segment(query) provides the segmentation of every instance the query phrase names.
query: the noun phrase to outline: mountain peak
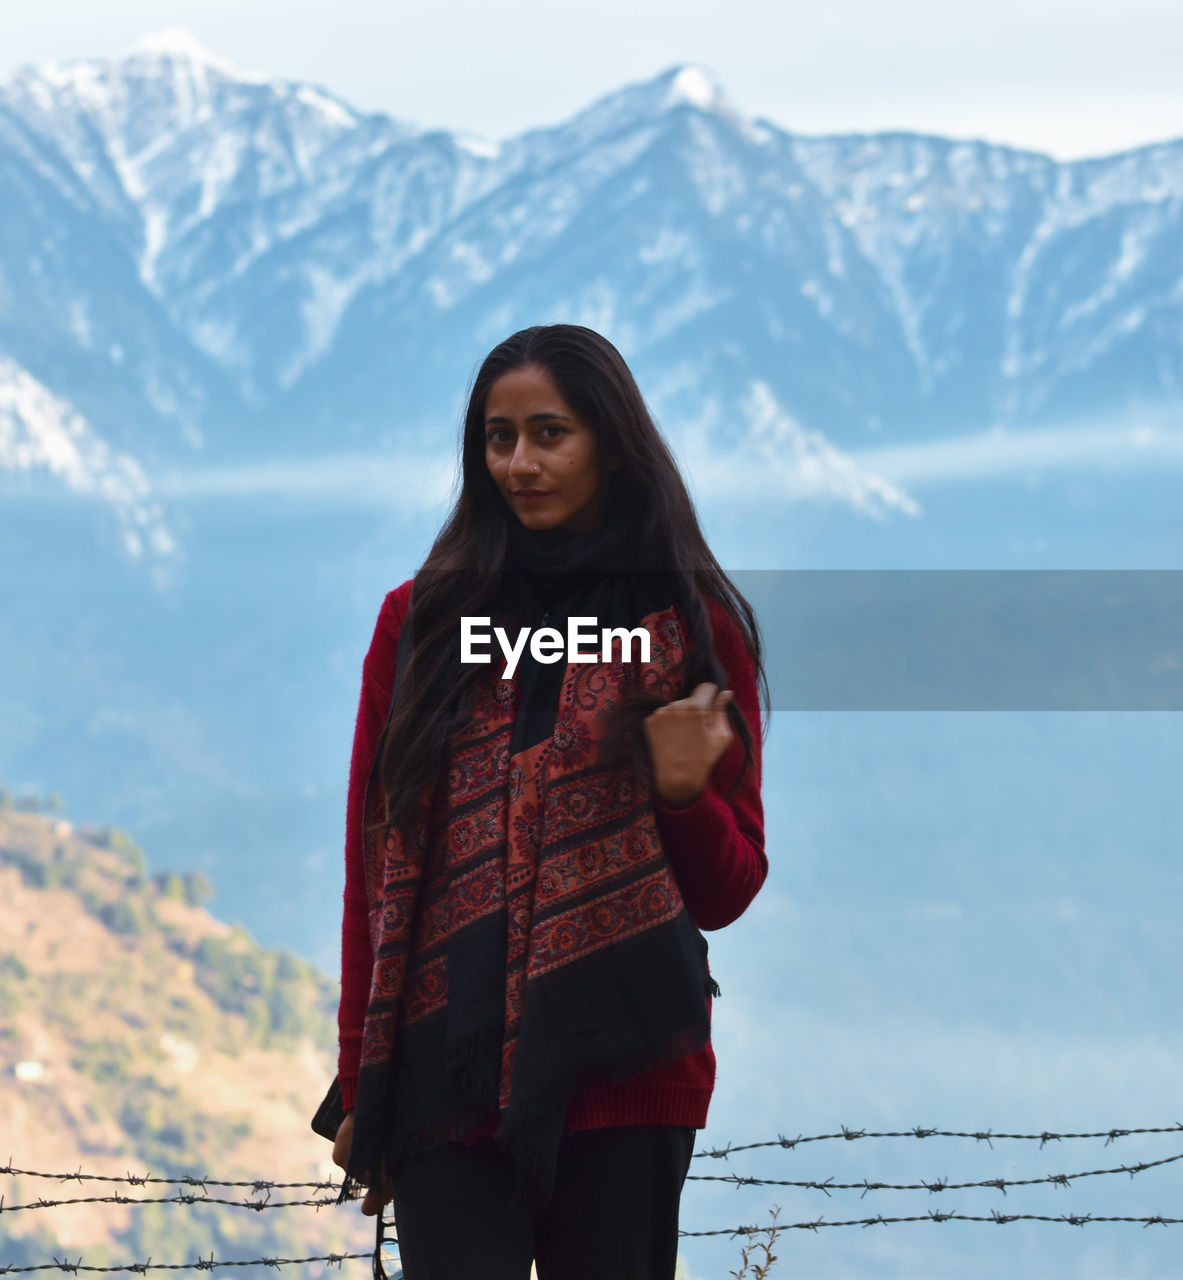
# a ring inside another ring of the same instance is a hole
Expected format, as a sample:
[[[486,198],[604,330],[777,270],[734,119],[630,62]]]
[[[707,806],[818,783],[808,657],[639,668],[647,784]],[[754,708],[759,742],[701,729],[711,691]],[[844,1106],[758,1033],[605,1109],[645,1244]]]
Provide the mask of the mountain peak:
[[[196,62],[215,64],[223,61],[185,28],[175,26],[145,35],[131,47],[130,52],[160,54]]]
[[[655,77],[642,88],[652,109],[664,112],[687,106],[699,112],[726,120],[751,141],[763,144],[769,136],[769,130],[764,126],[748,119],[735,105],[716,76],[710,69],[699,63],[675,64]]]
[[[705,67],[700,64],[684,64],[672,68],[661,77],[665,90],[663,106],[669,107],[685,103],[706,111],[725,109],[728,105],[725,93],[714,75]]]
[[[127,50],[123,57],[128,60],[140,57],[161,58],[196,69],[216,71],[227,77],[241,80],[262,79],[262,76],[252,76],[211,50],[187,29],[175,26],[145,35]]]
[[[604,96],[591,104],[570,121],[555,127],[560,132],[566,133],[572,129],[587,139],[640,123],[648,124],[665,115],[686,107],[698,112],[725,118],[741,129],[747,130],[748,124],[731,102],[712,72],[700,64],[685,63],[674,65],[646,80],[629,84]]]

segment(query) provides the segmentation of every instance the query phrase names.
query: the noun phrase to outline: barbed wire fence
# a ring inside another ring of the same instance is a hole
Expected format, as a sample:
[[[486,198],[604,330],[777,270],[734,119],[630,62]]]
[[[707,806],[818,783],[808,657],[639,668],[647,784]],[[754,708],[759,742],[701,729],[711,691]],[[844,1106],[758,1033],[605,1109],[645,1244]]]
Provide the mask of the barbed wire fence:
[[[79,1205],[211,1205],[260,1212],[273,1209],[322,1208],[337,1203],[341,1184],[332,1180],[281,1182],[259,1179],[229,1180],[200,1175],[165,1177],[150,1175],[36,1171],[14,1166],[11,1160],[0,1168],[0,1178],[29,1178],[68,1184],[109,1184],[129,1187],[138,1192],[157,1187],[175,1188],[163,1194],[131,1194],[120,1191],[88,1196],[44,1197],[13,1204],[0,1192],[0,1219],[10,1213],[39,1212]],[[1164,1157],[1028,1178],[997,1177],[960,1182],[939,1178],[909,1182],[859,1180],[766,1178],[738,1173],[689,1173],[686,1181],[728,1183],[737,1187],[779,1187],[821,1192],[830,1200],[835,1192],[858,1192],[860,1202],[871,1192],[925,1192],[928,1196],[973,1189],[995,1190],[1005,1196],[1013,1189],[1047,1185],[1067,1190],[1080,1180],[1127,1175],[1131,1180],[1144,1172],[1183,1161],[1183,1151]],[[1103,1139],[1106,1148],[1124,1137],[1183,1133],[1183,1122],[1168,1126],[1073,1132],[1047,1131],[1022,1133],[924,1128],[890,1131],[855,1130],[843,1127],[837,1132],[774,1139],[697,1151],[693,1160],[729,1160],[738,1153],[775,1148],[790,1151],[806,1144],[896,1139],[952,1138],[985,1143],[994,1151],[994,1142],[1038,1142],[1040,1151],[1051,1142]],[[984,1214],[932,1208],[920,1213],[833,1218],[824,1215],[795,1222],[776,1222],[775,1231],[884,1226],[905,1223],[962,1221],[1002,1225],[1023,1221],[1055,1223],[1078,1227],[1105,1222],[1167,1227],[1183,1223],[1183,1218],[1154,1214],[1138,1216],[1121,1214],[1005,1212],[996,1207]],[[372,1253],[328,1253],[306,1258],[264,1257],[246,1260],[219,1260],[210,1255],[185,1262],[160,1262],[150,1259],[117,1265],[91,1265],[65,1257],[28,1265],[0,1262],[0,1276],[34,1272],[143,1274],[159,1270],[209,1271],[226,1267],[280,1268],[318,1263],[340,1267],[346,1262],[372,1259]],[[678,1232],[682,1238],[762,1235],[772,1228],[748,1224],[707,1230]],[[384,1234],[387,1222],[380,1220],[377,1235],[382,1244],[397,1244],[394,1238]],[[303,1196],[286,1197],[288,1192],[304,1192]]]

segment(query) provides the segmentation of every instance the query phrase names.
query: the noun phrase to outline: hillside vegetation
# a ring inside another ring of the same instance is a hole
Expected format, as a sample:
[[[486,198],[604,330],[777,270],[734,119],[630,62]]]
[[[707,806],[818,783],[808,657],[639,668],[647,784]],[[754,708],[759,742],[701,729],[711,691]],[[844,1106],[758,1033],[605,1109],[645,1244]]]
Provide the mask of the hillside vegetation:
[[[336,986],[295,956],[261,949],[242,929],[217,920],[201,905],[210,888],[199,875],[150,875],[143,855],[122,831],[75,826],[62,817],[0,808],[0,1134],[11,1167],[47,1173],[142,1174],[295,1182],[333,1178],[328,1146],[307,1124],[334,1072]],[[265,1211],[194,1204],[89,1204],[8,1212],[8,1205],[108,1195],[166,1195],[201,1189],[53,1181],[21,1175],[0,1177],[0,1266],[41,1264],[67,1256],[93,1266],[137,1262],[186,1263],[201,1257],[228,1260],[365,1252],[372,1244],[372,1223],[351,1206],[273,1208]],[[305,1189],[271,1192],[272,1200],[316,1199],[327,1193]],[[210,1189],[208,1195],[240,1200],[263,1198],[247,1188]]]

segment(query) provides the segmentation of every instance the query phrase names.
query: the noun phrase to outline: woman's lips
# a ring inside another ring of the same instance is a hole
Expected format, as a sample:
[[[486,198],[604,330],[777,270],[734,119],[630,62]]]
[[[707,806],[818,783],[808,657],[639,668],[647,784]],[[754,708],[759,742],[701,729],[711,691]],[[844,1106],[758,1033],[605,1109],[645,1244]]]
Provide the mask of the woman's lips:
[[[512,491],[512,496],[516,499],[524,500],[528,501],[541,499],[550,496],[550,491],[520,490],[522,491]]]

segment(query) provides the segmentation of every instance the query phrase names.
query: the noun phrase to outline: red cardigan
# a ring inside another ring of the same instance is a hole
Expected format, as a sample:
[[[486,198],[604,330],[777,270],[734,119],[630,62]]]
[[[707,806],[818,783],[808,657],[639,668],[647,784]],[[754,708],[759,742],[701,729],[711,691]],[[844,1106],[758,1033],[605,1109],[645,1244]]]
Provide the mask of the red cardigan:
[[[707,599],[716,652],[753,735],[754,760],[734,794],[725,798],[745,756],[737,736],[715,767],[701,795],[687,807],[673,808],[654,795],[655,814],[662,841],[691,919],[703,931],[721,929],[741,916],[767,877],[761,794],[760,714],[754,666],[737,626],[725,610]],[[364,789],[391,700],[398,638],[408,607],[412,581],[408,580],[385,597],[363,666],[362,689],[355,730],[348,789],[338,1073],[346,1111],[355,1101],[364,1020],[373,966],[360,835]],[[670,1124],[704,1128],[715,1080],[716,1060],[709,1040],[703,1048],[646,1073],[618,1083],[584,1086],[569,1101],[565,1127],[567,1132],[631,1124]],[[470,1133],[469,1143],[496,1132],[495,1120]]]

